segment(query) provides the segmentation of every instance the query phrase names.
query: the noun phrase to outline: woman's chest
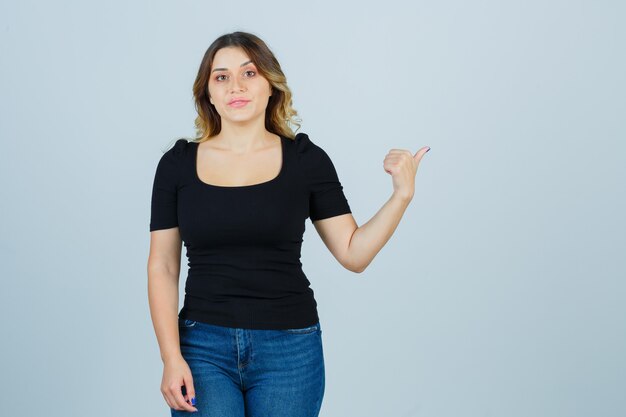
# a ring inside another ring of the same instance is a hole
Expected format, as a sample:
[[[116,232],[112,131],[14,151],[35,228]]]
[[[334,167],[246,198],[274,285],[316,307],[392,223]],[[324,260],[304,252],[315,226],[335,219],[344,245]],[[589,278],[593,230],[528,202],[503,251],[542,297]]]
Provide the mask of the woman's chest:
[[[290,240],[300,240],[304,231],[304,224],[309,212],[309,195],[294,183],[283,182],[271,185],[236,189],[203,187],[199,184],[191,184],[179,190],[178,199],[178,220],[182,238],[188,244],[206,245],[241,244],[268,244]]]

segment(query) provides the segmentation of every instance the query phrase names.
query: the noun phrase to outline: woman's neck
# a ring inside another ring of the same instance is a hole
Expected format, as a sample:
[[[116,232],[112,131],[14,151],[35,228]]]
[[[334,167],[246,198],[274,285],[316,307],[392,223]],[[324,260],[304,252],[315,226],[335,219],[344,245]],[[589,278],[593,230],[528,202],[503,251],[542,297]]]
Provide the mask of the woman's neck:
[[[276,135],[268,131],[264,125],[246,125],[222,124],[220,133],[211,139],[221,143],[222,146],[231,150],[237,153],[244,153],[266,147],[269,141],[270,143]]]

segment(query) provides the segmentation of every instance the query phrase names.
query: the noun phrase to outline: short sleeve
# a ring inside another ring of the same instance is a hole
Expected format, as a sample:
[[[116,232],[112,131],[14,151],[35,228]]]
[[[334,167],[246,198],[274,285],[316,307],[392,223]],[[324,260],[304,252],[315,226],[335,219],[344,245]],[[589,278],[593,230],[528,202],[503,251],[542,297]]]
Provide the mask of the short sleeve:
[[[304,177],[309,191],[309,216],[312,221],[328,218],[352,212],[345,196],[337,172],[331,159],[327,153],[320,147],[312,142],[307,135],[303,133],[298,133],[295,138],[300,163],[304,173]]]
[[[150,232],[157,230],[178,227],[178,193],[179,175],[182,156],[185,146],[188,143],[186,139],[179,139],[172,148],[165,152],[160,159],[157,166],[154,178],[152,190],[150,224],[149,228]]]

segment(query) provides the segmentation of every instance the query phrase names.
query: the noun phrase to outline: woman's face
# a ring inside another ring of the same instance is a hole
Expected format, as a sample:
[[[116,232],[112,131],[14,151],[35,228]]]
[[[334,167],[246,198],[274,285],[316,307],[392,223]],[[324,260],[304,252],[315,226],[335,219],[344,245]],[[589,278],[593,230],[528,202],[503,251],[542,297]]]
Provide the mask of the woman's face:
[[[267,79],[259,74],[255,65],[240,47],[226,47],[217,51],[213,61],[208,85],[210,100],[221,117],[222,124],[230,122],[235,123],[246,122],[260,118],[264,124],[265,113],[271,92],[271,86]]]

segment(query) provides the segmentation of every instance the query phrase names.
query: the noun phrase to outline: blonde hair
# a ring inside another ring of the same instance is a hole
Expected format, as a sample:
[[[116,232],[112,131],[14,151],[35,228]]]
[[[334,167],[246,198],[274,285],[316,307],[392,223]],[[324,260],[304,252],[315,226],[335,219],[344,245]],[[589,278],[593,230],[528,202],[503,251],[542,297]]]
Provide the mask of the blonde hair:
[[[196,136],[195,142],[203,142],[216,135],[221,131],[221,118],[215,108],[210,102],[208,92],[208,84],[214,57],[218,50],[227,47],[239,47],[248,55],[261,75],[268,80],[272,88],[272,92],[267,105],[265,117],[265,127],[270,132],[293,139],[296,135],[291,126],[296,126],[296,132],[301,126],[297,111],[292,106],[292,94],[287,84],[286,77],[273,53],[262,39],[251,33],[237,31],[219,36],[209,47],[205,53],[193,86],[193,93],[195,100],[195,105],[198,115],[195,120]]]

